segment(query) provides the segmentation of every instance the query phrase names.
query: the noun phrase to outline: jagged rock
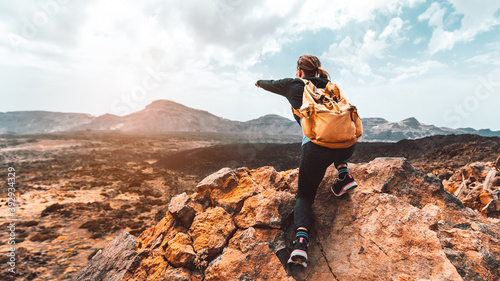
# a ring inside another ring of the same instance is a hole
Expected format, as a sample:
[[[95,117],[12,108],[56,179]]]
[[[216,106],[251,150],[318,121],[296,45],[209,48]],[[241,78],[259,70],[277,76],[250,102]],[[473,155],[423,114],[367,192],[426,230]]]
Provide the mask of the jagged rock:
[[[223,168],[218,171],[208,176],[201,181],[196,187],[196,192],[201,193],[205,191],[209,191],[213,189],[224,188],[230,190],[234,188],[238,185],[238,176],[234,171],[229,168]]]
[[[184,267],[193,268],[196,255],[193,248],[191,238],[190,236],[184,233],[177,233],[172,240],[168,241],[168,246],[165,255],[168,262],[172,265],[176,267]]]
[[[495,163],[495,167],[497,171],[500,171],[500,155],[499,155],[496,160]]]
[[[294,194],[296,194],[298,189],[298,169],[295,169],[286,171],[280,173],[284,179],[285,184],[283,187],[287,189],[289,191]]]
[[[488,190],[484,190],[479,196],[480,202],[484,205],[488,205],[493,199],[493,197],[490,191]]]
[[[190,281],[191,273],[189,269],[181,267],[177,268],[171,267],[166,270],[162,280],[175,281]]]
[[[149,280],[160,280],[169,264],[165,260],[164,256],[167,243],[170,240],[179,232],[175,227],[175,219],[168,211],[166,215],[157,225],[146,230],[139,236],[136,249],[139,253],[127,271],[122,280],[135,281],[145,280],[148,278],[157,278]]]
[[[169,211],[175,219],[181,223],[184,227],[189,228],[196,214],[196,207],[189,203],[191,202],[191,198],[184,192],[172,198],[168,206]]]
[[[500,259],[500,245],[487,239],[498,241],[500,236],[500,228],[470,209],[464,207],[460,200],[443,190],[441,183],[436,178],[430,177],[415,169],[403,158],[380,158],[366,164],[350,165],[350,170],[360,186],[350,194],[339,198],[329,195],[328,186],[337,174],[331,169],[327,171],[326,179],[320,187],[314,209],[316,215],[315,232],[312,236],[309,267],[295,275],[297,280],[313,279],[320,280],[401,280],[460,280],[480,277],[487,280],[499,271],[494,266]],[[483,256],[479,257],[476,252],[467,250],[465,245],[476,245],[481,251]],[[478,227],[468,229],[466,225],[474,225]],[[466,237],[459,234],[467,232]],[[466,229],[455,229],[461,227]]]
[[[206,211],[202,213],[198,213],[194,219],[189,232],[193,240],[193,246],[195,251],[201,256],[206,254],[208,259],[211,259],[221,252],[226,245],[230,237],[236,229],[230,214],[220,207],[213,207],[215,208],[210,208]]]
[[[498,187],[496,188],[500,187],[500,176],[496,176],[492,181],[492,186],[494,187]]]
[[[142,232],[138,239],[137,251],[142,251],[146,249],[154,248],[160,246],[162,241],[164,240],[168,241],[176,234],[170,235],[174,227],[175,220],[171,214],[167,212],[166,216],[155,226],[148,229]],[[171,235],[172,237],[168,236]]]
[[[483,209],[486,213],[500,212],[500,200],[496,199],[494,200],[492,200],[488,203],[486,205]]]
[[[266,243],[261,242],[263,237],[256,237],[254,228],[249,228],[243,231],[238,231],[230,241],[228,246],[225,250],[223,254],[210,263],[209,267],[205,270],[205,280],[273,280],[295,280],[286,274],[285,270],[277,257]]]
[[[296,170],[278,173],[267,167],[251,171],[245,168],[234,170],[224,169],[202,181],[198,186],[197,193],[189,196],[199,201],[210,199],[196,215],[188,231],[179,220],[167,212],[166,217],[155,226],[141,233],[136,249],[138,253],[124,278],[114,280],[145,280],[150,273],[161,280],[223,280],[302,280],[495,280],[500,274],[500,227],[495,220],[491,220],[466,207],[459,199],[444,190],[442,183],[437,177],[427,175],[411,166],[405,158],[378,158],[371,162],[362,164],[350,164],[349,169],[360,186],[341,197],[334,197],[329,188],[338,174],[333,167],[328,169],[313,206],[314,226],[311,232],[308,267],[298,270],[286,266],[285,262],[293,239],[293,223],[288,218],[293,209],[297,175]],[[166,262],[175,263],[175,258],[169,257],[169,247],[181,247],[189,244],[191,240],[197,256],[194,262],[202,272],[195,274],[183,265],[177,268]],[[229,208],[230,212],[218,204],[250,186],[255,189],[252,194],[248,193],[234,200],[243,207]],[[116,271],[112,266],[105,270]],[[119,265],[124,261],[119,260],[115,263]]]
[[[161,251],[158,249],[149,253],[145,251],[140,254],[123,277],[124,278],[118,280],[136,281],[149,280],[161,280],[168,265],[163,256]]]
[[[295,196],[287,192],[281,191],[277,191],[273,189],[268,189],[261,193],[246,200],[239,214],[235,218],[236,225],[240,228],[247,228],[253,226],[279,228],[283,222],[293,211],[295,200]]]
[[[254,181],[260,186],[264,189],[276,188],[277,189],[284,189],[286,183],[285,179],[281,174],[276,171],[274,167],[269,166],[265,166],[257,169],[251,172],[251,176]]]
[[[122,280],[122,278],[138,254],[135,250],[137,242],[136,238],[129,234],[128,232],[124,231],[119,235],[108,245],[103,249],[96,253],[87,266],[82,269],[74,279],[76,281],[107,280]]]
[[[203,198],[208,198],[212,206],[219,206],[225,209],[228,213],[232,214],[238,211],[244,200],[258,193],[259,188],[249,175],[247,167],[235,170],[231,170],[227,168],[223,168],[216,173],[205,178],[197,187],[197,193],[202,194]]]
[[[239,250],[242,252],[246,252],[249,248],[253,247],[257,243],[263,243],[267,245],[276,255],[280,260],[283,264],[288,257],[288,252],[286,246],[285,237],[283,231],[278,229],[274,229],[258,228],[250,227],[245,230],[238,230],[238,231],[229,242],[229,247],[231,247]]]

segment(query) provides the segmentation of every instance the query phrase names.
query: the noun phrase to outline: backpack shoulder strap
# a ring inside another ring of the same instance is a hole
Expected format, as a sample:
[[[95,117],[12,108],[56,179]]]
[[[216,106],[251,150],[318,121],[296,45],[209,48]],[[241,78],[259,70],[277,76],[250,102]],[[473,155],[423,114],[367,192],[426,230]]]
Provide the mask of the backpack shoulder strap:
[[[296,109],[292,107],[291,108],[293,113],[298,116],[298,117],[302,119],[303,117],[304,119],[304,116],[301,111]],[[299,78],[300,80],[304,82],[304,87],[307,87],[311,82],[309,80],[301,78]]]

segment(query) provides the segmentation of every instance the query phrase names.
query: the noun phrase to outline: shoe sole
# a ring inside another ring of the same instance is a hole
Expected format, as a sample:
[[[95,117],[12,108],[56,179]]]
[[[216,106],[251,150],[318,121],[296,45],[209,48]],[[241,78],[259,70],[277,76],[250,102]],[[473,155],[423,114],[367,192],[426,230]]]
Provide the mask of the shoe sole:
[[[342,196],[344,194],[351,189],[352,189],[358,186],[359,185],[355,182],[351,182],[342,188],[339,194],[335,193],[335,192],[332,185],[331,188],[331,190],[334,195],[338,197]]]
[[[305,251],[301,250],[294,250],[291,254],[291,255],[287,263],[290,264],[295,264],[300,265],[304,267],[307,267],[307,254]]]

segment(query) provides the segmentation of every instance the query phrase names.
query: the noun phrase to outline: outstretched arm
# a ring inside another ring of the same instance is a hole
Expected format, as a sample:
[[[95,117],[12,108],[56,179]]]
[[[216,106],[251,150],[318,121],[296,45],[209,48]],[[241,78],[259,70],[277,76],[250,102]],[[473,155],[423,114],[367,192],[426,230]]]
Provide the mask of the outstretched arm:
[[[290,78],[283,78],[285,79],[275,80],[259,80],[254,84],[258,87],[260,87],[268,91],[284,96],[286,96],[291,86],[294,79]]]

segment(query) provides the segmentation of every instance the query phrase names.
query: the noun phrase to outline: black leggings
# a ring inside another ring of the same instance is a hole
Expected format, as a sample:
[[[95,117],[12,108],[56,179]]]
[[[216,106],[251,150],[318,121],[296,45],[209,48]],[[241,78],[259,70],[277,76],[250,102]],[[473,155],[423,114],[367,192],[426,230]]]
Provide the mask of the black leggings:
[[[336,168],[342,164],[347,164],[347,160],[351,157],[355,149],[355,144],[348,148],[338,149],[330,149],[317,145],[310,141],[303,145],[302,144],[299,170],[298,193],[294,211],[294,218],[295,230],[299,227],[305,227],[310,231],[312,227],[312,206],[319,186],[325,174],[327,168],[334,162]]]

